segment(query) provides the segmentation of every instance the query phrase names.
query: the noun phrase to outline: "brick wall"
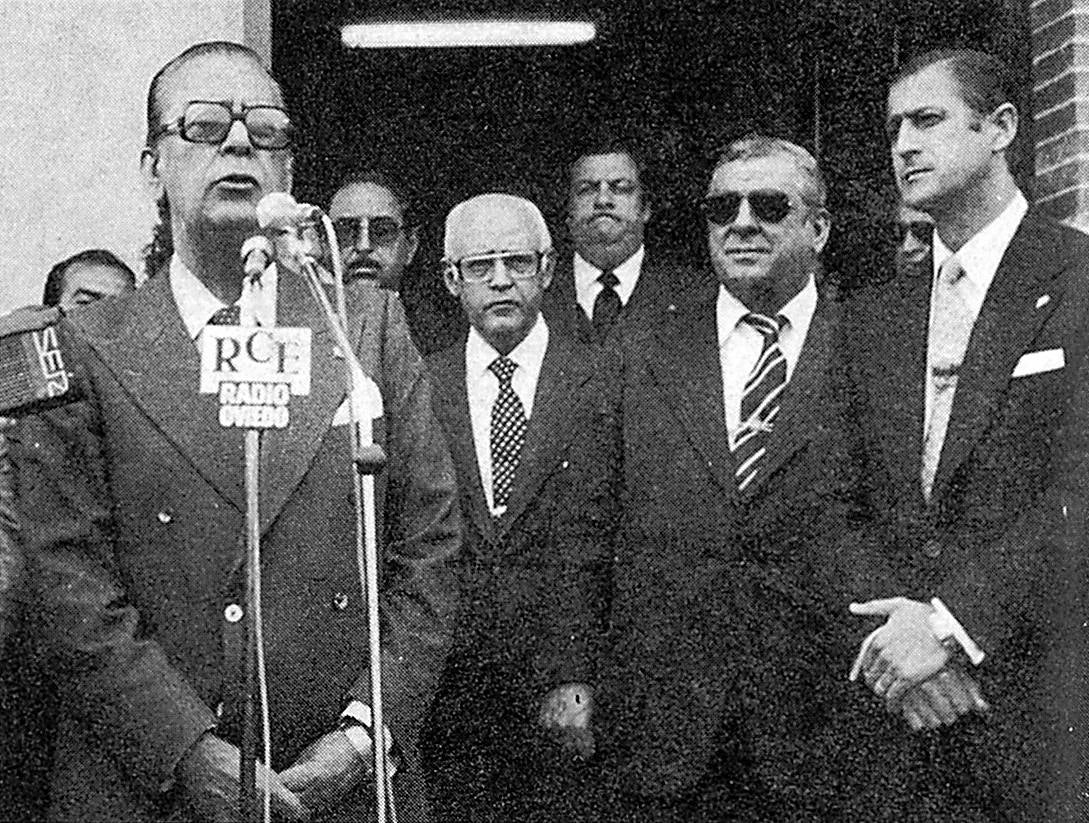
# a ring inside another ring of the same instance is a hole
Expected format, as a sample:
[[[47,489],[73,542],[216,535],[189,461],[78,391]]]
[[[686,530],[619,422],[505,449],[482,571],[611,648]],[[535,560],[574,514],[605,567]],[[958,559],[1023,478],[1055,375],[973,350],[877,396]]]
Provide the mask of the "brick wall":
[[[1054,216],[1089,230],[1089,0],[1032,0],[1030,7],[1033,62],[1033,128],[1035,177],[1034,194],[1038,203]]]

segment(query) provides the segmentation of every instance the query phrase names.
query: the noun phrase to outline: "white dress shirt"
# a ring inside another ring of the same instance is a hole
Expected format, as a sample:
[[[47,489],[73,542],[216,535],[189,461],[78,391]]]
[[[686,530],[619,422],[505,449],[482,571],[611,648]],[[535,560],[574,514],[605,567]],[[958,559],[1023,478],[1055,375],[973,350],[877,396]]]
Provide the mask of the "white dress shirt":
[[[1028,208],[1027,200],[1019,190],[999,215],[968,240],[955,254],[965,274],[959,290],[974,321],[978,316],[1001,261]],[[947,247],[935,230],[933,234],[933,284],[937,281],[940,267],[955,253]],[[925,409],[923,430],[924,438],[929,426],[934,401],[932,381],[928,377],[926,384]],[[931,287],[930,322],[933,322],[935,288]],[[927,376],[931,374],[932,364],[928,350],[927,363]]]
[[[592,318],[594,303],[603,286],[598,280],[603,270],[591,264],[576,253],[574,257],[574,277],[577,301],[587,317]],[[612,271],[619,281],[615,288],[621,302],[621,306],[627,306],[639,278],[645,253],[641,245],[634,254]]]
[[[740,429],[740,410],[746,382],[763,348],[763,337],[756,329],[741,320],[751,311],[724,287],[720,286],[716,308],[716,323],[718,335],[720,366],[722,374],[725,421],[731,449],[734,445]],[[779,343],[786,360],[788,381],[792,375],[801,353],[816,308],[818,296],[814,278],[811,274],[808,283],[776,313],[785,317],[787,321],[780,332]]]
[[[472,327],[469,332],[465,350],[467,398],[480,478],[488,508],[496,518],[505,512],[507,506],[495,507],[494,500],[490,440],[491,410],[498,397],[500,381],[488,366],[501,355]],[[532,414],[535,393],[549,338],[549,331],[543,316],[539,315],[534,325],[524,339],[506,356],[518,366],[511,379],[512,388],[521,401],[528,422]]]
[[[196,340],[213,315],[226,306],[182,261],[175,252],[170,261],[168,273],[172,294],[183,323],[191,339]],[[258,282],[245,281],[238,303],[243,317],[251,311],[257,325],[273,327],[276,323],[277,272],[274,264],[268,268]]]

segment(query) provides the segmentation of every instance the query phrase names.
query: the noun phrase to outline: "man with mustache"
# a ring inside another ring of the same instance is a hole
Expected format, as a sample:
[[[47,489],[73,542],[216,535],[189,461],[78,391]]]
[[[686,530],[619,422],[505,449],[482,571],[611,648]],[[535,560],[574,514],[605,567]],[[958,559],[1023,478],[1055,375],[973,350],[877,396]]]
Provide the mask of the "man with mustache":
[[[858,547],[891,568],[880,599],[853,605],[853,612],[883,621],[862,645],[856,671],[889,707],[919,698],[920,726],[952,726],[914,739],[891,727],[884,734],[904,756],[898,769],[888,758],[872,775],[900,772],[908,779],[896,792],[876,788],[873,807],[906,820],[1052,820],[1047,808],[1052,779],[1043,753],[1055,720],[1048,694],[1052,684],[1043,663],[1055,638],[1055,542],[1046,538],[1067,507],[1047,507],[1044,494],[1064,462],[1064,422],[1079,382],[1075,374],[1089,344],[1089,241],[1078,231],[1050,222],[1028,205],[1011,172],[1008,154],[1020,124],[1005,67],[993,56],[966,49],[922,54],[901,67],[888,92],[886,121],[893,167],[904,204],[927,213],[935,221],[927,276],[908,276],[859,294],[853,302],[848,337],[872,521]],[[937,693],[949,670],[969,669],[993,708],[987,717],[958,717],[957,701]]]
[[[555,276],[545,298],[543,310],[556,331],[583,341],[601,343],[618,337],[622,327],[635,325],[641,315],[653,315],[667,300],[673,289],[674,270],[665,264],[646,260],[644,237],[651,211],[646,183],[647,169],[642,154],[632,142],[608,133],[589,140],[578,157],[569,167],[566,218],[572,248],[570,256],[562,256],[557,264]]]
[[[258,766],[258,788],[268,783],[277,820],[361,819],[374,804],[367,619],[355,562],[350,441],[342,362],[304,282],[282,266],[244,284],[239,249],[257,230],[256,205],[264,195],[292,187],[292,130],[280,87],[253,51],[236,43],[211,42],[191,47],[165,65],[150,82],[141,170],[163,217],[150,252],[154,278],[125,298],[96,302],[62,322],[82,400],[20,421],[13,448],[26,544],[33,561],[34,635],[56,677],[59,699],[50,819],[90,821],[237,820],[245,704],[245,492],[243,431],[219,426],[217,396],[198,393],[200,341],[212,325],[237,323],[243,309],[263,324],[312,329],[310,394],[290,398],[290,427],[262,432],[261,501],[262,609],[272,761]],[[349,316],[361,363],[379,386],[385,405],[378,435],[390,459],[378,483],[385,722],[392,736],[393,792],[403,820],[426,815],[414,738],[440,668],[457,594],[448,560],[458,549],[460,525],[449,453],[431,411],[429,385],[394,296],[368,285],[350,295]]]
[[[597,659],[604,628],[607,576],[618,519],[620,442],[619,399],[613,368],[599,368],[600,351],[554,333],[538,309],[552,274],[553,254],[550,233],[538,208],[528,200],[504,194],[482,194],[453,207],[446,221],[444,283],[460,302],[471,324],[466,341],[427,358],[436,385],[435,412],[448,436],[458,475],[465,536],[461,575],[464,608],[424,741],[434,811],[440,821],[566,821],[582,798],[577,786],[593,750],[592,712]]]
[[[344,179],[331,199],[328,212],[335,228],[346,275],[349,279],[362,278],[376,280],[380,287],[395,292],[401,291],[403,272],[411,263],[417,251],[419,242],[416,224],[410,218],[407,197],[400,188],[383,173],[370,169],[353,173]]]

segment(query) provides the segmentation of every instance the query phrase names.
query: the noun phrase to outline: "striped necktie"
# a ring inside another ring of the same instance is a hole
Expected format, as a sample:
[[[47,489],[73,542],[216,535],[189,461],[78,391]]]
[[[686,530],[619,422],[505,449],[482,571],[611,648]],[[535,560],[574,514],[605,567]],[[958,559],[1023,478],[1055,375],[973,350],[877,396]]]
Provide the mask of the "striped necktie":
[[[488,367],[497,377],[499,384],[498,396],[492,407],[490,419],[490,450],[492,466],[493,507],[499,509],[507,506],[521,449],[524,443],[527,429],[527,419],[522,402],[512,388],[512,379],[518,365],[505,356],[499,356]]]
[[[787,362],[779,343],[780,331],[787,321],[781,314],[774,318],[750,312],[741,320],[757,331],[763,338],[762,350],[745,384],[740,407],[740,425],[733,448],[736,469],[735,476],[739,491],[745,491],[759,473],[774,420],[780,409],[782,394],[787,382]]]

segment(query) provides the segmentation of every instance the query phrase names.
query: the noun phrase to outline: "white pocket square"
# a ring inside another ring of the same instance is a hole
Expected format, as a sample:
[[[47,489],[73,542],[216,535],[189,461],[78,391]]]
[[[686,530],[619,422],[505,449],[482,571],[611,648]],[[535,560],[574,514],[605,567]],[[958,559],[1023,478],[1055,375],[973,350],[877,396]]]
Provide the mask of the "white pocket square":
[[[344,401],[340,405],[337,409],[333,417],[331,425],[335,427],[345,425],[350,422],[350,405],[349,398],[345,397]]]
[[[1060,348],[1030,352],[1026,353],[1020,358],[1013,371],[1011,377],[1017,378],[1060,369],[1065,366],[1064,350]]]

